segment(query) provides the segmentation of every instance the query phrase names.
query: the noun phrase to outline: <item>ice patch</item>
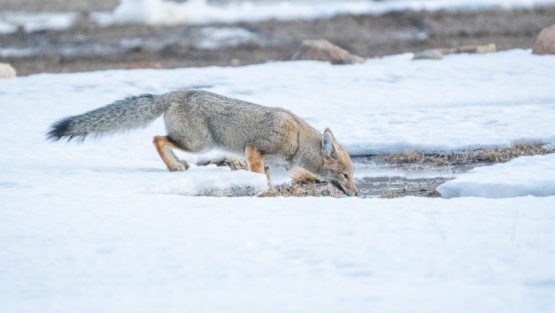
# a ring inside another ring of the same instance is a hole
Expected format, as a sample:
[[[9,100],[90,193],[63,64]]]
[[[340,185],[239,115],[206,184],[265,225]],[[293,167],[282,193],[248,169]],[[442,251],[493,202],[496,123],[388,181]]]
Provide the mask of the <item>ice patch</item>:
[[[27,32],[32,32],[46,30],[60,30],[70,28],[79,14],[75,12],[60,12],[40,13],[18,12],[0,12],[0,33],[14,33],[20,28]]]
[[[507,163],[484,167],[476,168],[467,173],[459,175],[456,179],[447,182],[438,187],[437,190],[444,198],[461,197],[470,197],[501,198],[525,196],[548,196],[555,195],[555,153],[550,155],[540,156],[521,157],[513,160]]]
[[[201,29],[201,35],[202,39],[198,45],[199,48],[204,49],[216,49],[224,47],[233,47],[252,42],[257,42],[259,39],[256,34],[240,27],[205,27]]]

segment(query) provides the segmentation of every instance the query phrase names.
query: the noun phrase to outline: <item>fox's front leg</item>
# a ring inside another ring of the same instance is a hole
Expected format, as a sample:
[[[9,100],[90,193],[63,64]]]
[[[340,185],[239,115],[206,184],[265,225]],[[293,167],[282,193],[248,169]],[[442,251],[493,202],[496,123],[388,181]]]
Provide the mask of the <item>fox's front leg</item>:
[[[187,170],[190,166],[186,161],[178,159],[171,149],[174,148],[180,149],[171,141],[169,137],[165,136],[156,136],[153,138],[153,142],[159,155],[167,167],[169,171],[183,171]]]
[[[264,168],[267,180],[268,187],[268,191],[273,192],[275,192],[275,190],[272,183],[271,178],[271,171],[269,167],[267,166],[264,167]]]

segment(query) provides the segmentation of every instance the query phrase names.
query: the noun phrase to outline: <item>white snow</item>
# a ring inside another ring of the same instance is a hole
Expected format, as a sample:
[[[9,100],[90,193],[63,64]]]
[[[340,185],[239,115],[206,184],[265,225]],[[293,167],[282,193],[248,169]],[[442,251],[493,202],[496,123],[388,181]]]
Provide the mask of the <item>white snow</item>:
[[[443,197],[449,198],[454,197],[469,196],[493,198],[499,198],[523,196],[531,195],[536,196],[546,196],[555,195],[555,153],[550,155],[540,156],[521,157],[504,164],[499,164],[488,167],[480,167],[460,175],[454,180],[449,181],[438,187],[438,190]]]
[[[187,174],[177,178],[171,176],[171,179],[166,175],[155,180],[149,179],[148,183],[144,183],[144,193],[172,194],[188,196],[252,196],[260,194],[268,189],[268,185],[266,175],[243,171],[232,172],[227,168],[215,168],[215,166],[209,166],[210,171],[206,169],[193,168],[187,171]]]
[[[411,55],[395,56],[351,66],[336,66],[315,62],[285,62],[233,68],[214,67],[167,70],[108,71],[70,74],[43,74],[0,81],[0,303],[2,312],[363,312],[553,312],[555,308],[555,193],[538,193],[553,186],[553,156],[523,158],[461,176],[452,183],[471,177],[496,186],[487,195],[510,196],[503,199],[468,197],[448,199],[412,198],[391,199],[319,198],[193,197],[200,194],[225,196],[239,192],[253,194],[266,187],[266,176],[212,167],[195,167],[185,172],[168,173],[152,145],[152,136],[165,134],[160,118],[147,128],[80,143],[46,142],[44,135],[51,123],[64,116],[82,113],[130,95],[166,92],[180,88],[199,88],[266,105],[288,108],[322,131],[327,125],[353,155],[411,150],[447,152],[488,146],[497,147],[519,142],[555,142],[554,56],[538,57],[527,51],[516,50],[496,54],[449,56],[440,61],[410,61]],[[509,180],[521,182],[535,196],[513,197],[527,193],[502,193]],[[461,196],[475,188],[467,185],[458,189]]]
[[[406,10],[481,9],[496,7],[508,9],[519,8],[525,8],[555,4],[555,0],[432,0],[418,1],[396,0],[382,1],[360,0],[343,1],[339,0],[317,1],[306,0],[294,1],[231,1],[211,2],[204,0],[191,0],[179,3],[173,1],[155,0],[122,0],[113,12],[92,12],[91,18],[101,25],[106,26],[117,24],[135,23],[158,25],[228,23],[241,22],[251,22],[271,19],[284,20],[321,18],[347,14],[377,14],[394,11]],[[59,13],[55,12],[51,14],[22,12],[0,12],[0,33],[13,33],[20,27],[27,31],[33,31],[52,28],[57,29],[70,27],[78,16],[78,12]]]
[[[192,0],[179,4],[171,1],[155,0],[121,0],[120,4],[113,13],[99,13],[94,16],[100,24],[107,25],[121,23],[140,23],[166,25],[186,23],[193,24],[248,22],[272,19],[283,20],[321,18],[347,14],[374,14],[411,9],[412,10],[467,9],[481,9],[494,7],[511,8],[529,7],[554,4],[554,0],[475,0],[465,1],[461,0],[425,1],[363,1],[359,0],[347,1],[274,1],[232,1],[221,3],[211,3],[206,0]]]
[[[496,200],[465,198],[452,200],[408,198],[394,200],[307,198],[217,198],[122,194],[117,190],[109,191],[91,184],[95,191],[74,193],[70,187],[46,194],[40,189],[13,188],[2,191],[3,206],[0,215],[0,298],[4,312],[306,312],[522,312],[550,313],[555,307],[553,293],[555,286],[555,198],[521,198]],[[49,181],[61,179],[53,175]]]

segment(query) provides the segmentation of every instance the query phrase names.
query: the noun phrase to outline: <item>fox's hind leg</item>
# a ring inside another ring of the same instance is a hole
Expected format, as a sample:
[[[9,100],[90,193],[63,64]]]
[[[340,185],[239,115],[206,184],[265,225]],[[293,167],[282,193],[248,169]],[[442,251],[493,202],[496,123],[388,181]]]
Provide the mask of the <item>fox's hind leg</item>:
[[[250,144],[247,144],[245,148],[245,153],[247,160],[249,170],[253,172],[260,173],[265,173],[264,164],[264,162],[262,154],[257,148]]]
[[[250,144],[247,144],[245,148],[245,152],[247,160],[248,167],[250,171],[258,173],[262,173],[266,174],[268,187],[270,192],[274,191],[273,185],[271,181],[271,173],[270,168],[264,165],[264,161],[262,153],[257,148]]]
[[[173,143],[173,142],[169,137],[165,136],[156,136],[153,138],[153,142],[159,155],[167,167],[169,171],[183,171],[187,170],[190,166],[187,162],[178,158],[177,157],[172,150],[172,148],[181,149]]]

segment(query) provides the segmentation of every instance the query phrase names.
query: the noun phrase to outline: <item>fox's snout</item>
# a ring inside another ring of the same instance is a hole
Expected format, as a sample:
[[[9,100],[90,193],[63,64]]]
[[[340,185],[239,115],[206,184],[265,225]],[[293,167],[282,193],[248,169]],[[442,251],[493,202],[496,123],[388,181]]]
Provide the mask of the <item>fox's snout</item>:
[[[351,196],[358,196],[358,191],[352,179],[351,179],[346,189],[347,190],[346,195]]]
[[[358,196],[358,191],[353,181],[351,180],[347,181],[346,183],[342,183],[338,180],[333,180],[329,182],[336,188],[341,191],[346,195],[351,197],[352,196]]]

